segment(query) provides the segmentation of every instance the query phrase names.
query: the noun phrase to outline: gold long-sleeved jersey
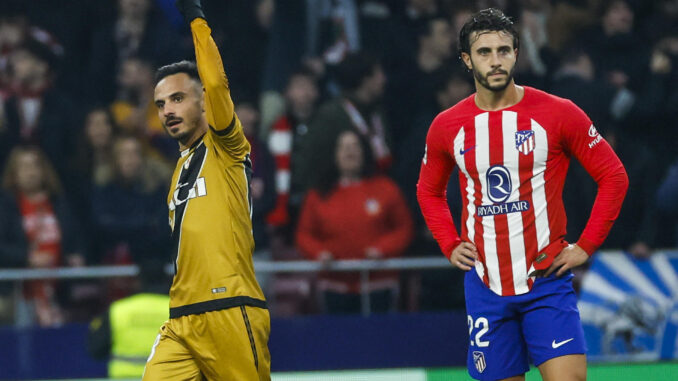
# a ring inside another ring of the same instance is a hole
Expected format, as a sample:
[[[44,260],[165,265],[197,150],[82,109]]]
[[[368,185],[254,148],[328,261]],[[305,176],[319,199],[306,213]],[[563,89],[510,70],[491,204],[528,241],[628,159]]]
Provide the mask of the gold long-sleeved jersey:
[[[194,19],[191,24],[198,69],[205,92],[205,110],[210,130],[189,148],[183,151],[175,169],[168,197],[169,217],[175,253],[175,274],[170,292],[170,318],[244,305],[266,308],[264,297],[255,277],[252,258],[254,246],[251,219],[251,198],[249,192],[251,165],[249,158],[250,146],[245,137],[240,122],[235,114],[227,79],[218,50],[210,34],[211,30],[204,19]]]

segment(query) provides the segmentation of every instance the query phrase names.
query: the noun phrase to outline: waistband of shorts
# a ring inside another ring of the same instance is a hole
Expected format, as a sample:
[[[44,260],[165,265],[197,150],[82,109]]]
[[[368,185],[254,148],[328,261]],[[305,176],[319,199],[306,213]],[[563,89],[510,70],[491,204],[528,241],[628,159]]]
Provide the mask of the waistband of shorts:
[[[249,306],[267,309],[267,304],[265,300],[258,299],[247,296],[236,296],[232,297],[212,300],[170,308],[169,313],[170,319],[184,316],[197,314],[231,308],[241,306]]]

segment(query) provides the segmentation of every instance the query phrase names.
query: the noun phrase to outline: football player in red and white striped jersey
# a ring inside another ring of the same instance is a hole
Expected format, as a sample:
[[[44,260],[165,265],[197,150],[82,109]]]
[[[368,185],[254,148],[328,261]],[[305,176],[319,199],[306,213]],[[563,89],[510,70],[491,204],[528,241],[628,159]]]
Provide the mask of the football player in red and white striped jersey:
[[[621,162],[584,112],[571,102],[530,87],[517,85],[513,78],[520,40],[511,20],[497,9],[487,9],[473,15],[460,31],[461,59],[474,76],[476,93],[438,115],[429,129],[417,190],[417,195],[425,220],[444,253],[453,265],[467,272],[465,283],[467,312],[470,327],[469,370],[473,378],[524,380],[530,358],[548,381],[586,379],[585,347],[569,270],[584,263],[602,243],[619,213],[628,185],[628,178]],[[563,186],[571,157],[577,159],[598,184],[598,193],[587,225],[576,244],[568,244],[564,239],[566,232],[566,216],[562,199]],[[445,189],[454,166],[458,166],[462,200],[461,235],[455,227],[446,200]]]

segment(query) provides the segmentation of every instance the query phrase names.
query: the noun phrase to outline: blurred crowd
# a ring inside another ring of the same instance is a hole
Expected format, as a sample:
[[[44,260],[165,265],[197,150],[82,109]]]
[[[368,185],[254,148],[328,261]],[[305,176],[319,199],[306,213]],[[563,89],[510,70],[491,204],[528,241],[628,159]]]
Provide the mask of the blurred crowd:
[[[656,248],[678,246],[678,184],[678,130],[671,124],[678,119],[678,0],[202,0],[214,38],[221,51],[237,112],[252,147],[255,257],[274,260],[332,260],[439,255],[439,251],[418,211],[415,189],[428,126],[437,114],[473,93],[472,77],[458,60],[457,37],[462,25],[474,11],[494,5],[513,17],[522,39],[515,76],[517,84],[532,86],[572,100],[586,112],[626,165],[631,184],[624,207],[603,249],[622,249],[644,259]],[[170,259],[166,202],[169,179],[179,152],[176,143],[166,136],[153,104],[154,70],[161,65],[193,57],[191,34],[170,0],[0,0],[0,167],[3,172],[0,199],[0,268],[37,268],[128,264]],[[110,302],[135,291],[128,281],[113,279],[102,281],[25,281],[18,303],[9,283],[0,283],[0,307],[0,321],[10,322],[20,317],[29,323],[50,326],[86,320],[103,311]],[[326,272],[311,276],[287,274],[262,279],[274,315],[326,312],[341,313],[361,311],[359,274]],[[367,284],[372,311],[463,308],[462,274],[452,269],[426,272],[373,272]],[[563,196],[568,214],[568,240],[575,241],[587,222],[597,185],[576,162],[572,162]],[[455,174],[447,192],[453,214],[457,219],[461,202]]]

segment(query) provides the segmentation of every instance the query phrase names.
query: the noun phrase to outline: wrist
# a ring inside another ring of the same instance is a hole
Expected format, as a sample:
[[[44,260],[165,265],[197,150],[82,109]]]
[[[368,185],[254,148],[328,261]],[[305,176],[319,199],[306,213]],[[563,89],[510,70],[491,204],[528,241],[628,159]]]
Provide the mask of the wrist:
[[[190,23],[197,18],[205,19],[205,17],[200,0],[176,0],[176,6],[180,12],[184,17],[187,23],[191,24]]]

